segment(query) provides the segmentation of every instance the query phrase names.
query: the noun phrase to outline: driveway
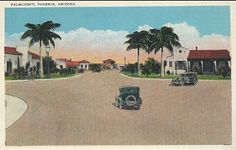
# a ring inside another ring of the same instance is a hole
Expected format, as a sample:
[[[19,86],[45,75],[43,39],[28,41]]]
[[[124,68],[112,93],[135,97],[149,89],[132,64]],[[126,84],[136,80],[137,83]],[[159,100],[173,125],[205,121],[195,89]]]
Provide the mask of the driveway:
[[[169,86],[170,80],[154,80],[134,79],[123,76],[114,71],[106,71],[98,73],[87,72],[79,77],[65,80],[37,81],[32,81],[12,83],[6,83],[6,94],[14,95],[25,100],[28,106],[27,112],[14,124],[6,130],[6,145],[112,145],[131,145],[135,144],[139,145],[178,144],[231,144],[231,81],[199,81],[196,86],[189,86],[179,87]],[[118,93],[118,88],[123,85],[135,85],[140,87],[143,104],[140,110],[122,110],[117,108],[112,105],[115,97]]]

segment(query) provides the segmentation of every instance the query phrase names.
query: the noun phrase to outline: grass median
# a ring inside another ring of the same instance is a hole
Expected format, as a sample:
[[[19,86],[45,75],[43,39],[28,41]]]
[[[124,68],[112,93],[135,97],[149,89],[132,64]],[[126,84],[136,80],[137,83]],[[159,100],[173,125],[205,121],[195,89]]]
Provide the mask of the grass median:
[[[42,78],[35,78],[38,79],[51,79],[62,78],[66,78],[75,76],[77,74],[60,75],[62,74],[56,73],[50,73],[50,76],[44,75],[44,77]],[[28,80],[30,79],[26,77],[21,79],[17,79],[12,76],[7,76],[6,75],[5,80]]]

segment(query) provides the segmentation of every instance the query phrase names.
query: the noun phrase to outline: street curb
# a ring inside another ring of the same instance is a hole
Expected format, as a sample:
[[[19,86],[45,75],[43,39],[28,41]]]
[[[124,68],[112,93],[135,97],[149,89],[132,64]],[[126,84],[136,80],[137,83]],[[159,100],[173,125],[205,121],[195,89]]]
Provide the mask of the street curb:
[[[24,112],[21,112],[21,115],[14,119],[14,121],[10,121],[11,123],[7,126],[6,122],[8,121],[5,121],[5,129],[7,129],[11,127],[13,125],[24,116],[25,113],[26,115],[27,110],[28,112],[29,107],[28,103],[22,98],[14,96],[9,94],[5,94],[5,99],[6,103],[9,102],[9,98],[7,101],[7,97],[10,98],[10,97],[13,98],[13,99],[18,101],[19,103],[19,101],[23,104],[24,102],[26,106],[26,110],[25,108]],[[7,110],[6,112],[7,106],[5,106],[5,115],[8,115],[6,114]],[[5,120],[7,120],[9,116],[6,116]]]
[[[121,75],[125,77],[137,80],[165,80],[170,81],[173,79],[167,79],[153,78],[145,78],[131,77],[127,75],[125,75],[121,73],[118,73]],[[201,81],[199,82],[204,81],[208,81],[206,82],[210,81],[208,82],[217,81],[232,81],[230,80],[206,80],[198,79],[198,82]]]
[[[118,73],[121,75],[128,78],[139,80],[141,79],[142,80],[165,80],[170,81],[173,79],[167,79],[153,78],[143,78],[135,77],[131,77],[127,75],[125,75],[121,73]]]
[[[64,80],[74,78],[82,76],[80,75],[76,75],[74,76],[62,78],[58,78],[48,79],[42,79],[28,80],[5,80],[5,82],[10,82],[8,83],[15,82],[21,82],[34,81],[46,81],[59,80]]]

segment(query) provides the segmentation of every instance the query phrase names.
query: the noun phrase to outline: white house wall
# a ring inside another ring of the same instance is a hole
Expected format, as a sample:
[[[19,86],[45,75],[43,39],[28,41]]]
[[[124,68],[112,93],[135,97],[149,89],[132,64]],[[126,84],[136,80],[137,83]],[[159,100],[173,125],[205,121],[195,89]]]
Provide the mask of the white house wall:
[[[56,68],[60,69],[60,66],[63,66],[63,68],[66,68],[66,63],[63,61],[59,60],[55,60],[56,64]]]
[[[40,59],[34,59],[31,57],[33,56],[29,54],[28,57],[28,62],[30,62],[30,67],[37,67],[37,62],[40,62]]]
[[[4,62],[5,72],[7,71],[7,61],[11,60],[12,64],[12,70],[16,69],[17,67],[17,60],[18,62],[17,58],[19,57],[19,61],[21,61],[19,63],[21,67],[22,65],[22,55],[15,55],[9,54],[5,54]]]
[[[187,59],[189,52],[189,50],[188,49],[183,47],[177,48],[175,47],[173,51],[173,55],[171,55],[165,59],[167,63],[165,68],[165,72],[166,74],[168,70],[171,74],[179,74],[185,72],[185,70],[181,70],[179,69],[175,70],[175,62],[178,61],[185,61],[187,65]],[[172,63],[172,67],[170,67],[170,60]]]
[[[22,57],[22,64],[26,65],[25,64],[29,61],[28,59],[28,55],[29,47],[26,45],[17,45],[16,47],[16,51],[17,51],[23,54]]]
[[[40,63],[40,60],[38,59],[32,59],[32,64],[31,62],[32,66],[37,67],[37,63]]]
[[[80,63],[78,68],[79,68],[82,69],[80,68],[85,69],[89,69],[89,64],[91,63]],[[87,65],[87,68],[85,68],[85,65]]]

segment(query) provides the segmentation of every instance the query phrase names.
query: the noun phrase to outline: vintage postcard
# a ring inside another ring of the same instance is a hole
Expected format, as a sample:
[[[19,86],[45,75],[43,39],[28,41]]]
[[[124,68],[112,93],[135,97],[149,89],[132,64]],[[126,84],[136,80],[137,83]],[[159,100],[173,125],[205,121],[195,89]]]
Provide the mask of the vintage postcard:
[[[2,124],[2,147],[47,146],[123,146],[167,146],[163,148],[196,148],[225,149],[234,147],[234,127],[233,100],[235,88],[233,84],[234,68],[234,58],[233,54],[235,35],[235,5],[230,2],[172,2],[79,2],[75,1],[69,2],[39,2],[29,1],[19,2],[1,2],[2,42],[1,60],[2,76],[1,86],[2,92],[1,110],[3,115]]]

